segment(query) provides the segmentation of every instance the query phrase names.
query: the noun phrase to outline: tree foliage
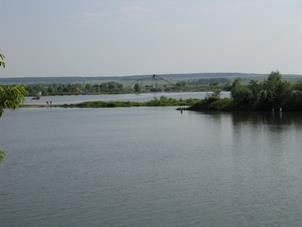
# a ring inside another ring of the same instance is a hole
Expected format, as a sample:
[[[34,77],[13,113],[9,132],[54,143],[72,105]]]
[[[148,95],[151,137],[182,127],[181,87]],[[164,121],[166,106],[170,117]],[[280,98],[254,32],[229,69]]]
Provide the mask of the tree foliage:
[[[23,102],[26,92],[23,86],[17,85],[13,85],[15,86],[0,86],[0,117],[2,116],[4,109],[11,108],[9,109],[14,109],[18,108],[21,103]],[[5,63],[4,61],[5,59],[4,55],[0,53],[0,67],[5,67]]]
[[[127,81],[122,80],[118,81],[108,81],[100,83],[96,82],[92,83],[57,83],[53,84],[45,83],[31,83],[24,85],[28,96],[36,96],[37,92],[41,92],[43,96],[68,95],[86,95],[109,94],[119,94],[130,93],[149,92],[154,91],[151,81],[144,81],[144,83],[137,81],[129,84]],[[214,91],[218,89],[229,90],[230,85],[231,81],[228,79],[218,79],[213,78],[209,79],[205,79],[188,81],[178,81],[174,84],[172,83],[159,82],[158,87],[155,91],[175,92],[186,91]]]
[[[0,67],[6,68],[5,67],[5,56],[4,55],[0,53]]]
[[[141,88],[139,84],[137,83],[135,83],[134,88],[134,90],[136,93],[141,92]]]
[[[19,107],[19,105],[23,102],[25,94],[26,93],[24,87],[20,85],[15,85],[13,86],[0,86],[0,117],[2,116],[4,109],[15,109]]]
[[[246,109],[267,110],[283,108],[287,106],[291,98],[292,90],[291,86],[288,81],[283,80],[281,75],[278,71],[276,72],[272,72],[265,81],[261,82],[253,81],[253,80],[247,85],[242,85],[239,80],[235,80],[232,85],[231,94],[234,102],[234,106],[240,109]]]
[[[24,98],[26,92],[23,86],[17,85],[13,85],[15,86],[0,86],[0,117],[2,116],[4,109],[10,108],[11,109],[16,109],[23,102]],[[5,59],[4,55],[0,53],[0,67],[5,67],[5,64],[4,59]],[[0,150],[0,163],[4,158],[5,154],[4,152]]]
[[[113,94],[130,92],[125,88],[124,88],[122,84],[114,81],[109,81],[111,82],[106,82],[99,84],[78,84],[80,83],[72,84],[34,84],[26,85],[25,88],[29,96],[35,96],[38,92],[42,92],[43,97],[44,96],[53,95],[80,95],[93,94],[91,95],[98,94]]]
[[[2,162],[5,156],[5,154],[1,149],[0,151],[0,164]]]
[[[191,109],[204,110],[240,110],[263,111],[279,110],[292,111],[302,111],[302,82],[291,84],[287,81],[282,79],[282,75],[277,71],[276,72],[272,71],[269,75],[267,79],[263,81],[256,81],[252,80],[247,84],[241,83],[240,79],[236,79],[233,83],[231,87],[231,98],[224,99],[216,98],[211,97],[192,107]]]

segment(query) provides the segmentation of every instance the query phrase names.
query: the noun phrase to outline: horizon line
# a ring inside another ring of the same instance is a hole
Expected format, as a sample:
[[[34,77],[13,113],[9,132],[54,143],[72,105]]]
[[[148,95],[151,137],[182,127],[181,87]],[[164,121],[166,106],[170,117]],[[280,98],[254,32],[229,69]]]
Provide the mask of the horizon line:
[[[268,73],[264,73],[238,72],[204,72],[174,73],[159,73],[139,74],[134,74],[114,75],[85,75],[79,76],[81,75],[64,75],[56,76],[58,75],[49,76],[51,75],[32,76],[28,75],[20,76],[6,76],[4,77],[0,76],[0,80],[3,79],[23,78],[66,78],[70,77],[70,78],[74,77],[81,78],[98,78],[102,77],[107,78],[117,77],[115,78],[130,77],[140,76],[155,75],[182,75],[211,74],[237,74],[254,75],[258,75],[260,76],[265,75],[269,75],[270,72],[275,71],[273,70]],[[302,74],[292,73],[281,73],[282,75],[293,76],[302,76]]]

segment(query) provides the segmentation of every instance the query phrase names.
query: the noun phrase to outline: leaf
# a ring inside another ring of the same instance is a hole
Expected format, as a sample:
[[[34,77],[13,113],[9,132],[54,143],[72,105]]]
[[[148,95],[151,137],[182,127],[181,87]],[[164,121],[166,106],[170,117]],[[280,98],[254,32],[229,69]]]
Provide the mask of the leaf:
[[[4,160],[5,156],[5,154],[1,149],[0,151],[0,163]]]

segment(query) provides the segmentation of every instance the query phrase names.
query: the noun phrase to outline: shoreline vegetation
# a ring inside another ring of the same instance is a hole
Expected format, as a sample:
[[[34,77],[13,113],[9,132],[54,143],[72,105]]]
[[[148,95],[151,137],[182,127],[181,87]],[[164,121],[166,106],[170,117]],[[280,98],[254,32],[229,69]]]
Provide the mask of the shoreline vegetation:
[[[290,83],[283,79],[281,73],[272,71],[266,80],[260,81],[251,80],[248,84],[242,84],[239,78],[232,83],[231,90],[231,98],[220,98],[219,91],[195,104],[186,109],[188,110],[201,111],[251,111],[266,112],[270,111],[274,112],[291,111],[302,111],[302,82]]]
[[[191,92],[210,91],[214,90],[218,88],[220,89],[227,90],[230,88],[231,82],[230,80],[223,78],[213,78],[211,79],[207,79],[188,81],[157,81],[156,83],[151,81],[144,81],[144,83],[137,81],[113,81],[91,84],[78,84],[80,83],[72,84],[30,84],[24,85],[27,93],[26,96],[30,97],[39,94],[42,96],[50,96],[73,95],[92,95],[115,94],[143,93],[156,92]]]
[[[178,110],[207,111],[253,111],[266,112],[271,111],[275,112],[290,111],[302,111],[302,82],[291,83],[283,79],[281,74],[277,71],[271,73],[266,80],[260,81],[251,80],[249,83],[242,83],[240,79],[234,80],[230,88],[231,94],[231,98],[221,98],[220,95],[221,90],[217,89],[209,96],[203,99],[180,99],[168,98],[164,96],[147,101],[143,102],[121,101],[90,101],[73,104],[54,104],[50,105],[44,104],[25,104],[20,107],[50,107],[73,108],[104,108],[127,107],[153,107],[176,106]]]
[[[53,104],[49,105],[45,104],[25,104],[21,105],[21,107],[26,108],[43,108],[47,107],[62,108],[106,108],[127,107],[145,107],[176,106],[180,106],[185,107],[192,106],[200,102],[200,99],[179,99],[169,98],[162,96],[162,97],[143,102],[123,101],[90,101],[72,104]]]

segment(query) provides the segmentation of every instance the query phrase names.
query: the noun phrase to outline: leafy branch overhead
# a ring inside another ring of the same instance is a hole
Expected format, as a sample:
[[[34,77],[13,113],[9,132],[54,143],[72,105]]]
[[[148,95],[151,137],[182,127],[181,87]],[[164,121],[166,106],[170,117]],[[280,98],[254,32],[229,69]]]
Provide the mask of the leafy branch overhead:
[[[0,117],[2,116],[4,109],[14,109],[18,108],[21,103],[23,102],[26,92],[23,86],[19,85],[16,85],[12,86],[0,86]]]
[[[18,108],[21,103],[23,102],[26,92],[23,86],[19,85],[9,86],[1,86],[0,84],[0,117],[2,116],[4,109],[14,109]],[[0,53],[0,67],[5,67],[5,57],[4,55]]]
[[[0,164],[2,162],[5,156],[5,154],[1,149],[0,151]]]
[[[18,108],[21,103],[23,102],[24,98],[26,92],[24,87],[20,85],[6,86],[0,85],[0,117],[2,116],[4,109],[14,109]],[[6,68],[5,67],[5,57],[4,55],[0,53],[0,67]],[[4,158],[5,154],[4,152],[0,150],[0,163]]]
[[[4,55],[0,53],[0,67],[6,68],[5,67],[5,56]]]

